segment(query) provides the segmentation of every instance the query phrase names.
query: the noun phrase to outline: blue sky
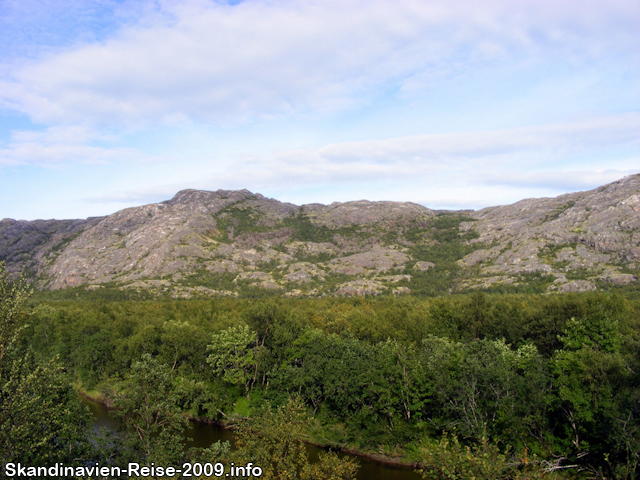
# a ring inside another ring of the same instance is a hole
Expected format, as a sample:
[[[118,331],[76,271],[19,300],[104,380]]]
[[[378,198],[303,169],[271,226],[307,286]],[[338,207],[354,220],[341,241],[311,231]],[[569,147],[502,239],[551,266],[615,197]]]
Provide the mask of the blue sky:
[[[296,204],[365,199],[411,201],[433,208],[477,208],[592,188],[640,171],[640,8],[638,0],[499,0],[369,0],[252,0],[227,2],[207,0],[0,0],[0,219],[77,218],[111,213],[123,208],[169,199],[180,189],[246,189]]]

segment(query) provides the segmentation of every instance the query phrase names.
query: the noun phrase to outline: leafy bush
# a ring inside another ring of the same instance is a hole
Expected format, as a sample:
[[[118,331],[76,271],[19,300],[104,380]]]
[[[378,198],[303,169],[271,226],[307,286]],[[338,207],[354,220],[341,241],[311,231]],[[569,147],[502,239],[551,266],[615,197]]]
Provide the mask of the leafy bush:
[[[525,450],[522,459],[512,455],[508,447],[503,453],[495,444],[490,444],[487,438],[483,436],[480,442],[472,446],[464,446],[455,434],[450,436],[445,432],[440,441],[423,443],[417,452],[420,457],[421,467],[419,471],[426,480],[520,480],[551,479],[556,477],[552,475],[547,475],[535,457],[532,459],[528,458]]]

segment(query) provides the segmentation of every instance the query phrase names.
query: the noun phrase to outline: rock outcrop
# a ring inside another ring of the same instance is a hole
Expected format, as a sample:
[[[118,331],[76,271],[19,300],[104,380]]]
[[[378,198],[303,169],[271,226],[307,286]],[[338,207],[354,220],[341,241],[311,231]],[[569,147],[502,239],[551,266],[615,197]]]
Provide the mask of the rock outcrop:
[[[555,276],[566,285],[559,290],[586,290],[595,288],[591,282],[589,288],[583,283],[566,281],[567,272],[581,271],[590,276],[614,283],[633,283],[635,275],[619,273],[620,266],[636,270],[640,267],[640,175],[633,175],[594,190],[563,195],[555,198],[529,199],[518,202],[512,205],[488,208],[469,214],[475,221],[462,224],[462,230],[473,229],[479,237],[471,242],[493,247],[476,250],[459,261],[460,265],[467,267],[478,266],[480,275],[502,275],[507,276],[537,273]]]
[[[634,175],[594,190],[541,199],[527,199],[508,206],[492,207],[478,211],[436,212],[414,203],[362,201],[296,206],[246,191],[180,191],[170,201],[126,209],[108,216],[77,220],[0,221],[0,257],[13,272],[23,272],[38,288],[54,290],[75,287],[98,290],[105,285],[125,289],[141,289],[184,297],[195,295],[237,295],[249,288],[277,292],[290,296],[403,294],[420,290],[431,281],[447,279],[449,292],[506,285],[513,287],[544,279],[546,291],[584,291],[610,286],[637,286],[640,263],[640,175]]]

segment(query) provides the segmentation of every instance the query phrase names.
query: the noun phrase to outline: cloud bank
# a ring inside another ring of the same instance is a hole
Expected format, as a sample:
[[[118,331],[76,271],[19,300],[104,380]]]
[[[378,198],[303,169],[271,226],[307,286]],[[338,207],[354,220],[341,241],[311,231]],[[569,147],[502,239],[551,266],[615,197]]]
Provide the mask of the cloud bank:
[[[118,202],[157,198],[162,192],[168,196],[181,188],[222,189],[246,188],[298,203],[310,202],[308,192],[331,192],[316,196],[316,201],[350,200],[355,198],[409,200],[440,208],[484,207],[497,203],[507,203],[521,198],[523,189],[542,195],[560,194],[566,191],[590,189],[640,171],[640,155],[634,155],[602,169],[602,155],[613,149],[637,151],[640,144],[640,114],[631,114],[557,125],[478,132],[465,132],[411,136],[386,139],[339,143],[313,148],[286,150],[267,155],[239,155],[227,160],[227,168],[188,184],[169,184],[159,190],[133,190],[94,200]],[[585,161],[584,154],[587,150],[596,160]],[[557,169],[558,158],[565,159],[564,167]]]
[[[263,2],[250,0],[234,6],[208,1],[156,2],[157,9],[145,9],[136,25],[127,25],[103,41],[77,45],[12,69],[0,82],[2,104],[27,114],[37,121],[117,126],[136,126],[159,122],[170,125],[193,121],[232,123],[284,115],[338,111],[365,103],[384,92],[415,92],[478,68],[536,62],[552,53],[561,59],[576,63],[603,61],[614,56],[627,56],[637,59],[637,28],[639,17],[637,1],[609,0],[605,9],[599,3],[575,0],[524,2],[449,0],[401,0],[397,2],[353,0],[313,2],[298,0]]]

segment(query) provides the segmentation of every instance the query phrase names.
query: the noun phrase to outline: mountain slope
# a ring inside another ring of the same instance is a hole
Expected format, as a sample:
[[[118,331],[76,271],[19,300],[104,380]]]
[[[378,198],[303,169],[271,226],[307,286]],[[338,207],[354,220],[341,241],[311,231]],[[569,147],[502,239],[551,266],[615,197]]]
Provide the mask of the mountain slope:
[[[573,291],[594,289],[607,284],[636,284],[640,258],[640,175],[634,175],[592,191],[574,193],[550,199],[532,199],[473,212],[435,212],[414,203],[358,201],[325,205],[315,204],[296,206],[246,191],[181,191],[170,201],[126,209],[109,216],[82,220],[41,220],[29,222],[6,219],[0,222],[0,259],[4,259],[11,270],[27,272],[39,288],[56,290],[70,287],[140,289],[177,296],[258,294],[268,292],[289,295],[352,295],[413,292],[431,294],[479,288],[521,287],[534,283],[545,290]]]
[[[634,175],[591,191],[574,193],[548,199],[528,199],[506,206],[487,208],[471,214],[476,221],[472,225],[466,224],[462,228],[474,228],[479,234],[478,243],[495,244],[493,248],[476,251],[460,262],[466,267],[479,266],[479,273],[483,275],[508,275],[539,272],[555,276],[560,290],[587,289],[595,288],[594,280],[599,279],[616,283],[629,283],[636,280],[632,274],[621,274],[621,267],[637,269],[640,261],[640,175]],[[577,282],[567,282],[567,275],[575,277],[577,271],[587,278]]]

